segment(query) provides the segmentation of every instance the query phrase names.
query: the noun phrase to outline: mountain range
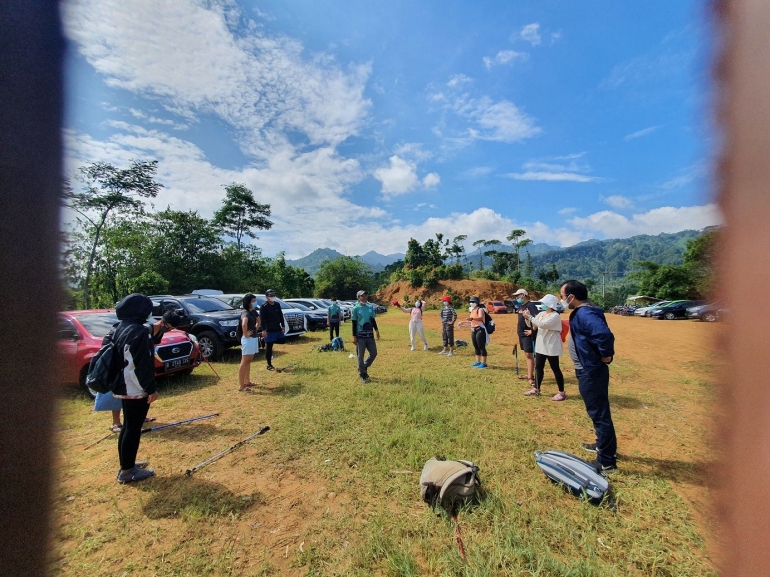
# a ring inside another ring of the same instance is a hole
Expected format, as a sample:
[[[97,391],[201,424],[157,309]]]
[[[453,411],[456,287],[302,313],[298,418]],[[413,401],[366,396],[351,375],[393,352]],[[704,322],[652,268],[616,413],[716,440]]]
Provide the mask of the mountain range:
[[[345,256],[341,253],[333,249],[327,248],[320,248],[307,255],[299,259],[286,261],[287,264],[304,269],[308,274],[313,275],[318,271],[322,262],[326,260],[333,260]],[[402,253],[396,253],[388,255],[383,255],[374,251],[370,251],[363,255],[357,255],[353,258],[359,258],[370,266],[374,272],[378,272],[384,269],[388,265],[403,259],[405,255]]]

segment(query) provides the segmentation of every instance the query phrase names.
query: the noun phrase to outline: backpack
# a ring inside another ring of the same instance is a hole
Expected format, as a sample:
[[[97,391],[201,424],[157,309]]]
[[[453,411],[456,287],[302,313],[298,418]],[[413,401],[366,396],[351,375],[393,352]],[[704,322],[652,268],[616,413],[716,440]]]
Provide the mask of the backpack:
[[[341,337],[334,337],[331,342],[331,349],[335,351],[343,350],[344,352],[344,345],[343,341]]]
[[[108,335],[103,345],[91,359],[85,382],[86,386],[96,393],[106,394],[115,390],[120,370],[118,366],[118,356],[115,345],[112,339],[112,335]]]
[[[477,475],[479,468],[469,461],[461,460],[454,461],[435,458],[431,458],[426,462],[420,477],[420,491],[422,499],[434,508],[437,504],[449,511],[459,504],[470,501],[475,497],[476,489],[481,486],[481,482]]]
[[[553,483],[560,484],[574,495],[582,499],[587,499],[593,504],[598,505],[603,500],[609,489],[609,484],[606,477],[597,472],[589,463],[571,454],[559,451],[550,450],[545,452],[535,451],[536,462]]]
[[[494,333],[495,329],[496,329],[494,321],[485,309],[485,327],[487,334],[491,334]]]
[[[321,345],[317,345],[312,348],[319,350],[317,351],[319,352],[325,352],[332,351],[333,349],[331,341],[330,343],[325,343]]]
[[[562,323],[561,338],[562,342],[566,342],[567,336],[569,332],[569,321],[566,321],[562,320],[561,323]]]

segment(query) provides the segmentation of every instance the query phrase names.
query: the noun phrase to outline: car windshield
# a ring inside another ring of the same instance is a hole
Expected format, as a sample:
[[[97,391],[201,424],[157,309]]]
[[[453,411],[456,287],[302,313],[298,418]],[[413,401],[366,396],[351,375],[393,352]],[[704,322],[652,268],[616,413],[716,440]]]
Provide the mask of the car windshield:
[[[504,306],[502,302],[498,301],[494,301],[490,303],[490,304],[494,306]]]
[[[109,313],[82,315],[78,315],[76,318],[91,335],[98,338],[102,338],[106,336],[115,324],[119,322],[117,315],[113,312]]]
[[[287,303],[278,298],[273,299],[278,303],[282,310],[294,308],[291,303]],[[257,295],[256,300],[257,298],[257,305],[260,306],[266,302],[266,297]]]
[[[203,313],[219,311],[229,311],[236,310],[224,302],[216,298],[196,298],[192,299],[180,299],[189,309],[193,313]]]
[[[300,303],[292,301],[290,304],[295,308],[304,311],[310,311],[311,309]]]

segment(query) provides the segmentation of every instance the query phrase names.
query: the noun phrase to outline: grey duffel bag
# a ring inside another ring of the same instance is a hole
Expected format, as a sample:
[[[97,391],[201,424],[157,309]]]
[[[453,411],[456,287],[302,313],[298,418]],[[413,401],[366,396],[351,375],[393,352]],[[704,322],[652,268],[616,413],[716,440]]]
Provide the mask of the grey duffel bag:
[[[550,450],[545,452],[537,451],[535,455],[537,464],[552,481],[560,484],[578,497],[587,499],[594,504],[598,504],[603,500],[609,489],[608,479],[599,473],[587,462],[571,454],[559,451]]]

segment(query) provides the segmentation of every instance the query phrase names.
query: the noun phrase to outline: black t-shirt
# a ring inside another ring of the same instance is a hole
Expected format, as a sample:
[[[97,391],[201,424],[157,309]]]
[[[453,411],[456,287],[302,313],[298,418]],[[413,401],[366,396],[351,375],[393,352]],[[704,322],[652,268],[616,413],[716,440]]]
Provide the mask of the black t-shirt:
[[[536,330],[536,327],[532,327],[528,326],[523,315],[523,310],[529,310],[532,317],[536,316],[540,312],[536,305],[529,301],[527,303],[521,304],[519,309],[518,316],[518,323],[517,332],[520,337],[526,336],[524,334],[524,330]]]
[[[250,311],[245,310],[241,312],[241,324],[244,317],[247,319],[247,332],[245,336],[256,337],[256,334],[252,334],[251,331],[255,331],[258,317],[259,319],[259,313],[256,309],[248,310]]]
[[[262,322],[262,328],[268,332],[281,332],[284,321],[282,310],[280,306],[277,302],[272,303],[266,302],[261,305],[259,311]]]

